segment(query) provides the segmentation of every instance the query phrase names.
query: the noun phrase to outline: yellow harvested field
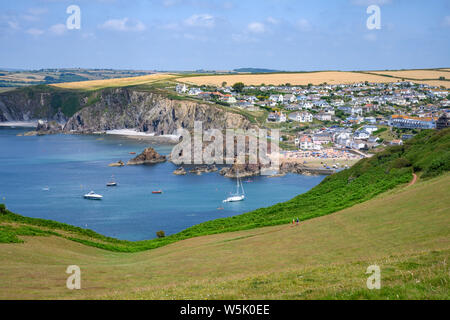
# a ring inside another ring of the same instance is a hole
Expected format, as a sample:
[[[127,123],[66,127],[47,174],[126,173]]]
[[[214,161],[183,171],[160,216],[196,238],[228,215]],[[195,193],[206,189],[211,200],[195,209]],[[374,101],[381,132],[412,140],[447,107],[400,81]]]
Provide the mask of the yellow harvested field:
[[[441,86],[446,87],[444,88],[449,89],[450,87],[450,81],[442,81],[434,80],[430,80],[428,81],[414,81],[415,83],[422,84],[428,84],[428,85],[440,87]]]
[[[325,83],[332,84],[349,84],[367,81],[376,83],[389,82],[396,82],[398,79],[376,75],[372,75],[355,72],[323,71],[325,72],[295,73],[261,74],[220,75],[210,76],[201,76],[189,77],[178,79],[179,81],[197,85],[214,85],[219,86],[225,81],[229,86],[237,82],[242,82],[247,85],[260,85],[264,83],[266,85],[280,85],[288,83],[292,85],[306,85],[310,84],[317,85]]]
[[[159,73],[161,74],[155,74],[137,77],[121,78],[88,81],[76,82],[54,84],[51,86],[68,89],[93,90],[110,87],[121,87],[151,83],[162,80],[170,79],[176,76],[171,74]]]
[[[433,70],[405,70],[403,71],[372,71],[369,73],[373,74],[386,75],[397,77],[400,78],[407,78],[420,80],[427,79],[438,79],[441,77],[445,77],[449,79],[450,79],[450,75],[449,75],[448,71]]]

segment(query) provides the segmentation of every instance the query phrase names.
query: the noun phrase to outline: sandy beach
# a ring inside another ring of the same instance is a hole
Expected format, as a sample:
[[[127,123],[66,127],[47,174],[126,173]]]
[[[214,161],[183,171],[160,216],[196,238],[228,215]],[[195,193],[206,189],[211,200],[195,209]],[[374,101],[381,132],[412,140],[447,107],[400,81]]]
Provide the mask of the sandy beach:
[[[120,129],[116,130],[111,130],[106,132],[107,135],[114,135],[123,136],[132,139],[136,139],[142,141],[147,141],[160,143],[175,144],[179,142],[179,136],[175,135],[163,135],[159,136],[154,134],[155,133],[150,133],[140,132],[135,129]]]
[[[316,167],[314,168],[330,166],[331,167],[335,165],[339,167],[351,166],[363,158],[362,156],[354,154],[346,150],[339,150],[330,148],[319,151],[290,151],[281,153],[280,158],[280,162],[290,162],[301,163],[309,167]]]
[[[32,128],[37,127],[37,121],[9,121],[7,122],[0,122],[0,127],[27,127]]]

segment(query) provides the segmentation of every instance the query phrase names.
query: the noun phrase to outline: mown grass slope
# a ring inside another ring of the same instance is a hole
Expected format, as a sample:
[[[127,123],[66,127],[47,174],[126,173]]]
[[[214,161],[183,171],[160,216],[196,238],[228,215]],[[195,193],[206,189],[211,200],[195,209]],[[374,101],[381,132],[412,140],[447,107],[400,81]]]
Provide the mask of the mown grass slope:
[[[434,178],[420,181],[412,186],[402,185],[371,200],[333,214],[302,222],[300,226],[283,225],[193,238],[153,250],[136,253],[118,253],[98,249],[45,233],[45,228],[32,226],[32,230],[21,229],[19,237],[24,243],[0,244],[0,299],[245,299],[449,299],[450,285],[448,262],[450,250],[450,199],[447,194],[450,187],[450,173]],[[81,269],[81,290],[70,291],[66,287],[66,267],[77,264]],[[377,264],[381,269],[381,290],[369,291],[366,286],[366,268]],[[2,223],[9,228],[25,228],[30,226],[19,223]],[[30,234],[34,229],[43,230],[41,234]]]

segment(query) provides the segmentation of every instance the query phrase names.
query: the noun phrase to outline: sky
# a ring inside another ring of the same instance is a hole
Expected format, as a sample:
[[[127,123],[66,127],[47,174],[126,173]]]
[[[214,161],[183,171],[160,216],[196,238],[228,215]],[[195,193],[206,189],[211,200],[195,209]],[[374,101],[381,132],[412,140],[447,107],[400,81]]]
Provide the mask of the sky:
[[[230,70],[243,67],[267,68],[288,71],[341,70],[369,70],[450,67],[450,0],[206,0],[29,0],[11,1],[1,0],[0,5],[0,68],[38,69],[45,68],[101,68],[147,70]],[[80,7],[80,29],[67,29],[67,20],[72,15],[67,13],[67,8],[72,5]],[[367,22],[371,15],[367,10],[369,5],[377,5],[380,9],[380,29],[368,29]]]

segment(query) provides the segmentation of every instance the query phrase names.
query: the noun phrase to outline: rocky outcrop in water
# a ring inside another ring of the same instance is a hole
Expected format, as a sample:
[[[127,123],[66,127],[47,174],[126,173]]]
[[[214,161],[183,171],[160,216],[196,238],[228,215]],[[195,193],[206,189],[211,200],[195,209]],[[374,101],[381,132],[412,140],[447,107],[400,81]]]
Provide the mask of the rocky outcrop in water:
[[[129,165],[148,165],[160,163],[165,162],[167,161],[166,157],[159,154],[152,148],[147,148],[146,150],[135,158],[131,160],[126,164]]]
[[[111,167],[121,167],[125,166],[125,163],[124,162],[120,160],[121,161],[119,161],[115,163],[112,163],[108,166]]]
[[[42,134],[54,134],[61,133],[64,126],[56,121],[47,121],[39,120],[37,126],[36,131]]]
[[[228,178],[237,178],[235,177],[243,178],[257,176],[261,175],[261,169],[264,167],[260,164],[250,164],[246,163],[248,164],[234,164],[233,166],[224,168],[220,171],[220,174]]]
[[[177,169],[173,172],[174,175],[178,175],[180,176],[185,175],[187,174],[186,170],[182,167],[181,167]]]

